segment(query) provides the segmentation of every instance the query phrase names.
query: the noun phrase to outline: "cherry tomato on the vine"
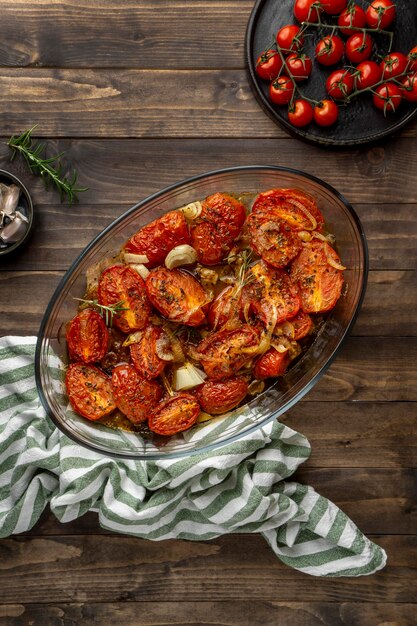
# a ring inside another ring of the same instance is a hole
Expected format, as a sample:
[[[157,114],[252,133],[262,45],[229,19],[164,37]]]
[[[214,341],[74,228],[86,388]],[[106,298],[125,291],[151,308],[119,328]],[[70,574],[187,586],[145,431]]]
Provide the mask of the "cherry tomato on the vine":
[[[340,14],[338,20],[338,25],[342,34],[346,36],[350,36],[358,32],[357,28],[364,28],[366,23],[366,16],[365,12],[361,7],[357,5],[349,6]]]
[[[385,56],[382,62],[381,61],[382,77],[385,79],[390,79],[404,73],[407,67],[408,63],[408,59],[403,53],[399,52],[392,52]]]
[[[331,36],[326,36],[319,41],[316,47],[316,58],[319,63],[325,66],[330,66],[339,62],[343,55],[344,51],[344,45],[342,40],[337,35],[329,35]]]
[[[312,122],[313,118],[313,108],[311,104],[307,101],[303,99],[299,99],[294,101],[289,109],[288,114],[288,118],[290,122],[293,126],[301,128],[306,126]]]
[[[348,3],[348,0],[321,0],[321,5],[325,13],[332,15],[337,15],[341,13],[346,7]]]
[[[384,29],[392,23],[396,15],[396,8],[394,2],[391,0],[373,0],[366,12],[366,20],[369,27],[372,28]]]
[[[286,75],[282,75],[270,83],[269,94],[272,101],[276,104],[281,105],[288,104],[292,98],[294,93],[294,86],[290,78]]]
[[[315,106],[314,113],[314,120],[318,125],[323,126],[331,126],[337,121],[339,113],[339,109],[335,102],[331,101],[333,100],[324,99]]]
[[[407,70],[413,72],[417,71],[417,46],[416,46],[409,52],[408,57],[408,63]]]
[[[381,66],[377,63],[373,61],[368,60],[361,63],[357,66],[356,70],[357,74],[355,79],[357,88],[360,90],[368,88],[374,85],[380,81],[382,76],[382,70]]]
[[[259,76],[264,80],[272,80],[277,77],[280,71],[282,66],[282,62],[281,58],[276,50],[270,49],[263,52],[258,58],[256,64],[256,71]]]
[[[355,34],[350,36],[346,43],[346,55],[352,63],[360,63],[368,59],[372,53],[372,49],[373,41],[370,35],[364,33]]]
[[[321,3],[317,0],[296,0],[294,7],[294,14],[297,20],[301,22],[308,21],[313,23],[318,22],[321,11],[322,13]]]
[[[343,69],[339,69],[332,72],[329,76],[326,81],[326,89],[329,95],[336,99],[345,99],[353,91],[354,85],[354,79],[352,73],[348,70]]]
[[[277,43],[284,52],[295,52],[301,49],[304,43],[304,37],[299,35],[301,28],[297,25],[291,24],[283,27],[277,32],[276,39]]]
[[[389,82],[381,85],[375,89],[375,93],[373,97],[373,104],[379,109],[384,111],[384,115],[388,112],[395,112],[401,104],[402,96],[402,90],[394,83]]]
[[[292,53],[287,57],[286,62],[287,68],[290,73],[293,77],[296,82],[300,82],[307,79],[310,75],[312,70],[312,62],[309,56],[304,54],[296,53]]]
[[[402,82],[404,86],[403,91],[402,89],[403,96],[407,101],[412,102],[417,102],[417,72],[414,75],[406,77]]]

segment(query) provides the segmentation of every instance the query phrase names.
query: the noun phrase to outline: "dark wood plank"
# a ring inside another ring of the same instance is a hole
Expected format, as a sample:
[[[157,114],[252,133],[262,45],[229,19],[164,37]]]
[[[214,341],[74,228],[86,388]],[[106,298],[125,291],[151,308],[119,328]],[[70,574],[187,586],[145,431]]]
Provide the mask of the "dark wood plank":
[[[33,0],[29,2],[2,3],[2,18],[0,22],[0,66],[90,68],[94,67],[109,68],[213,68],[242,68],[244,64],[244,41],[246,24],[254,3],[250,0],[235,0],[202,2],[198,0],[137,0],[133,2],[109,0],[98,0],[83,2],[60,0],[52,5],[48,0]]]
[[[225,602],[208,601],[204,602],[187,601],[177,602],[140,602],[89,604],[85,603],[63,604],[17,604],[0,606],[0,616],[6,626],[59,626],[81,624],[85,626],[96,626],[100,624],[115,626],[121,623],[126,626],[166,626],[168,617],[170,626],[273,626],[342,626],[389,626],[415,626],[416,604],[403,604],[363,602],[345,602],[340,604],[333,602],[302,602],[232,601]]]
[[[10,134],[31,126],[37,121],[40,125],[39,132],[42,136],[101,137],[257,137],[286,137],[285,131],[266,116],[252,95],[246,70],[201,70],[197,72],[184,70],[146,70],[36,69],[23,69],[3,69],[0,78],[3,105],[0,114],[2,132]],[[417,125],[414,121],[403,134],[414,136]],[[381,166],[381,158],[377,150],[373,155],[373,165]]]
[[[233,535],[206,542],[167,541],[153,542],[125,536],[78,536],[45,538],[17,537],[1,541],[2,563],[0,574],[3,603],[72,603],[144,601],[180,602],[191,598],[195,601],[256,601],[293,602],[295,598],[308,602],[353,602],[368,601],[382,603],[399,602],[403,603],[416,602],[416,574],[417,538],[413,536],[377,536],[372,538],[387,550],[389,560],[387,568],[377,574],[356,579],[321,579],[304,575],[280,563],[262,537]]]

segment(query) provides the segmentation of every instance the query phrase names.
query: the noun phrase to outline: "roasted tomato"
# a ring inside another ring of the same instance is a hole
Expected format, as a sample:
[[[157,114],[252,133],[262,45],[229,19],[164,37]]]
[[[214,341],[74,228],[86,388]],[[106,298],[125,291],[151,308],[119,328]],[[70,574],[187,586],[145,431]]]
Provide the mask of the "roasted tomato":
[[[251,244],[256,253],[271,265],[277,268],[285,267],[291,260],[295,258],[300,251],[302,247],[301,241],[296,232],[289,226],[287,222],[282,220],[270,211],[258,211],[249,215],[247,219],[247,226]]]
[[[247,277],[247,285],[243,288],[242,297],[242,302],[243,314],[247,320],[252,313],[256,318],[261,320],[268,329],[272,330],[276,324],[290,318],[294,317],[300,309],[300,300],[296,286],[292,282],[287,273],[283,270],[277,270],[267,266],[264,262],[260,262],[253,265]]]
[[[243,378],[236,377],[224,381],[210,380],[201,385],[196,391],[196,396],[201,407],[204,411],[212,415],[217,415],[225,413],[236,407],[244,399],[247,394],[248,386],[247,381]]]
[[[162,397],[162,389],[160,385],[154,381],[149,381],[141,378],[135,368],[128,364],[120,364],[113,369],[111,383],[112,383],[113,395],[117,406],[120,410],[128,419],[134,423],[139,423],[145,421]]]
[[[169,345],[169,339],[162,328],[154,325],[150,325],[143,331],[139,341],[130,345],[130,353],[133,365],[140,375],[144,378],[150,380],[160,375],[169,359],[164,359],[159,355],[163,354],[163,348]]]
[[[216,193],[206,199],[202,205],[202,210],[199,216],[193,223],[191,234],[192,245],[197,252],[198,260],[205,265],[214,265],[220,263],[227,255],[240,232],[246,217],[244,205],[230,195],[223,193]]]
[[[210,334],[198,345],[197,349],[201,363],[206,373],[209,377],[217,380],[234,376],[247,363],[251,360],[260,340],[259,332],[251,326],[244,324],[233,330],[222,330]]]
[[[259,194],[256,199],[252,208],[252,212],[265,211],[271,211],[278,217],[286,222],[289,226],[295,230],[314,230],[321,231],[324,225],[324,219],[314,199],[307,194],[295,189],[276,188]]]
[[[324,242],[313,242],[305,245],[301,253],[291,266],[291,277],[298,286],[303,310],[308,313],[316,313],[328,311],[334,307],[340,297],[344,280],[339,257],[332,247]]]
[[[98,295],[99,303],[109,307],[120,302],[123,309],[114,315],[114,323],[121,330],[126,333],[136,330],[141,330],[147,325],[149,318],[151,308],[146,295],[145,285],[143,280],[139,274],[129,267],[122,265],[115,265],[106,269],[101,275],[99,279],[98,290]]]
[[[67,392],[71,405],[76,412],[81,415],[92,421],[98,420],[114,411],[116,407],[115,401],[112,392],[112,388],[110,378],[95,366],[73,363],[67,369],[65,382]]]
[[[150,430],[158,434],[169,436],[188,429],[196,423],[200,411],[200,407],[196,399],[193,395],[185,393],[181,393],[167,399],[158,406],[151,415],[148,422]]]
[[[206,319],[204,308],[208,303],[208,295],[205,291],[200,283],[190,274],[186,271],[178,269],[169,270],[164,267],[160,267],[151,271],[146,280],[146,290],[150,301],[157,310],[164,316],[174,322],[180,322],[188,326],[198,326],[204,323]]]
[[[290,361],[290,356],[288,351],[283,353],[279,352],[274,348],[270,348],[256,363],[253,372],[253,374],[256,379],[262,379],[272,377],[276,377],[284,375]]]
[[[300,310],[296,316],[279,324],[277,324],[274,330],[274,335],[283,335],[293,340],[297,341],[305,337],[312,332],[314,326],[312,318],[306,313]]]
[[[108,343],[108,332],[102,317],[94,310],[88,308],[80,312],[71,320],[66,337],[68,347],[71,360],[76,361],[80,360],[85,363],[90,363],[97,362],[104,358],[107,351]]]
[[[230,320],[239,319],[241,310],[241,288],[238,286],[232,286],[230,285],[221,291],[211,304],[208,314],[208,322],[211,328],[216,329],[221,327]]]
[[[166,256],[176,246],[190,243],[190,238],[187,223],[183,214],[181,211],[171,211],[150,223],[145,226],[129,239],[125,246],[126,251],[147,256],[149,261],[145,265],[152,267],[163,264]]]

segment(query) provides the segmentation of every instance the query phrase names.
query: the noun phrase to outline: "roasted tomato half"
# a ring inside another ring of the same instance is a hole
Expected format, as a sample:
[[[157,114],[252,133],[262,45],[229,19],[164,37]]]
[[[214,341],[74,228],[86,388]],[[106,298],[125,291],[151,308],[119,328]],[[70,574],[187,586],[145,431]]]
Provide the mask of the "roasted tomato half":
[[[300,299],[296,287],[292,282],[288,274],[283,270],[278,270],[270,267],[262,261],[252,266],[247,276],[247,283],[242,292],[242,304],[243,314],[246,320],[253,315],[263,323],[268,330],[274,329],[277,323],[293,317],[298,313],[300,306]]]
[[[257,346],[259,345],[260,337],[258,330],[247,324],[244,324],[237,328],[232,330],[222,330],[210,334],[201,342],[197,348],[201,363],[206,373],[210,378],[220,380],[218,379],[233,377],[247,363],[252,359]]]
[[[165,317],[173,321],[182,323],[189,326],[198,326],[204,323],[206,319],[204,308],[208,303],[208,296],[201,284],[191,274],[186,271],[178,269],[170,270],[164,267],[160,267],[151,271],[146,280],[146,290],[150,301],[155,308]]]
[[[333,248],[324,242],[314,242],[305,245],[301,253],[291,266],[291,277],[298,286],[303,310],[308,313],[316,313],[328,311],[334,307],[340,297],[344,280],[341,263],[339,257]]]
[[[209,380],[199,387],[196,391],[196,396],[201,407],[204,411],[212,415],[219,415],[231,410],[240,404],[247,394],[248,386],[247,380],[237,377],[226,380]]]
[[[176,246],[190,243],[190,238],[187,223],[183,214],[181,211],[172,211],[150,223],[145,226],[129,239],[125,246],[126,251],[147,256],[149,261],[145,265],[152,267],[163,264],[166,256]]]
[[[293,229],[297,231],[302,230],[313,230],[322,231],[324,224],[324,218],[312,197],[296,189],[281,189],[279,188],[260,193],[257,197],[252,208],[253,213],[260,211],[270,211],[275,215],[285,222]]]
[[[98,290],[98,295],[99,303],[107,306],[111,306],[120,303],[123,309],[114,315],[114,324],[121,330],[126,333],[136,330],[141,330],[147,325],[151,309],[146,293],[144,281],[139,274],[129,267],[124,265],[115,265],[106,269],[101,275],[99,279]]]
[[[67,369],[65,382],[67,392],[71,405],[77,413],[93,421],[98,420],[111,413],[116,409],[116,405],[112,392],[111,379],[95,366],[73,363]]]
[[[274,348],[270,348],[256,363],[253,372],[253,374],[256,379],[262,379],[272,377],[276,377],[284,375],[290,361],[290,356],[288,351],[283,353],[279,352]]]
[[[238,236],[246,218],[245,208],[243,204],[228,194],[222,193],[215,193],[203,202],[201,214],[193,223],[191,231],[192,246],[196,249],[199,261],[206,265],[214,265],[220,263],[230,251],[234,241]]]
[[[97,362],[104,358],[108,347],[108,332],[103,319],[95,310],[89,308],[83,310],[79,313],[71,320],[66,336],[71,361],[81,361],[85,363],[92,363]]]
[[[259,210],[249,215],[247,219],[247,226],[251,244],[256,253],[264,259],[269,264],[277,268],[283,268],[300,252],[302,245],[301,241],[298,235],[289,224],[278,217],[271,211]]]
[[[134,423],[139,423],[145,421],[158,403],[162,396],[162,388],[156,381],[148,381],[140,377],[135,368],[128,364],[120,364],[113,369],[111,382],[113,391],[113,395],[117,406],[120,410],[128,419]]]
[[[161,374],[168,360],[161,358],[160,354],[163,354],[163,348],[169,344],[169,339],[162,328],[154,325],[150,325],[143,331],[139,341],[130,345],[130,351],[132,362],[135,368],[142,377],[149,380],[155,378]]]
[[[234,319],[239,319],[241,310],[241,288],[234,286],[228,286],[221,291],[211,304],[208,314],[208,321],[211,328],[214,329],[221,328],[225,323]]]
[[[150,430],[158,434],[169,436],[188,429],[196,422],[200,411],[200,407],[196,399],[193,395],[185,393],[181,393],[167,399],[158,406],[151,415],[148,422]]]
[[[297,341],[307,336],[312,332],[314,325],[312,318],[308,314],[301,310],[300,310],[295,317],[283,322],[277,324],[274,330],[274,334],[279,336],[283,335],[293,340]]]

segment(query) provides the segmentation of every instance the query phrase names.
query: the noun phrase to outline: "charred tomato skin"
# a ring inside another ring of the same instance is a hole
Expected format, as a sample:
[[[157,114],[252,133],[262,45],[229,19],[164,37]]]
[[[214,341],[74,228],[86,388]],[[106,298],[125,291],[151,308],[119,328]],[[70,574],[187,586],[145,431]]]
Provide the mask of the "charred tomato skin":
[[[274,332],[275,335],[282,335],[286,336],[290,339],[297,341],[304,338],[311,333],[314,327],[313,321],[310,315],[301,310],[296,315],[285,322],[281,322],[275,327]],[[292,332],[288,332],[288,324],[289,324]]]
[[[202,410],[212,415],[219,415],[228,412],[240,404],[247,395],[248,383],[244,378],[238,377],[225,380],[209,380],[199,387],[197,389],[195,393]]]
[[[150,415],[148,424],[151,431],[157,434],[168,436],[187,430],[196,423],[200,411],[200,407],[197,400],[193,395],[185,393],[179,393],[163,401]]]
[[[98,297],[99,303],[107,306],[111,306],[121,302],[124,309],[114,315],[114,324],[121,330],[126,333],[136,330],[142,330],[147,325],[151,310],[150,304],[146,295],[145,284],[140,275],[128,266],[122,265],[114,265],[103,271],[99,278],[98,289]]]
[[[255,379],[263,379],[271,377],[278,377],[284,375],[290,361],[289,351],[283,353],[279,352],[274,348],[270,348],[256,363],[253,372]]]
[[[233,377],[252,358],[250,352],[244,351],[253,348],[254,350],[259,343],[260,336],[258,330],[247,324],[244,324],[232,330],[222,330],[211,333],[201,342],[197,348],[200,355],[200,360],[205,372],[209,378],[216,380]]]
[[[216,329],[221,327],[230,320],[235,319],[239,319],[241,310],[241,290],[231,285],[224,288],[216,297],[211,304],[207,317],[209,328]]]
[[[71,361],[81,361],[86,364],[102,361],[107,351],[109,338],[108,331],[103,319],[95,310],[88,308],[79,312],[71,321],[67,331],[66,338]]]
[[[120,364],[113,369],[111,382],[115,401],[118,408],[128,419],[134,423],[140,423],[146,421],[151,411],[156,407],[162,396],[162,388],[156,381],[149,381],[141,378],[135,368],[129,364]]]
[[[165,336],[165,332],[161,327],[153,325],[149,325],[142,333],[140,340],[136,343],[130,345],[130,354],[133,365],[139,374],[145,379],[150,380],[159,376],[163,371],[167,362],[158,356],[156,348],[157,341]]]
[[[116,406],[112,392],[111,382],[110,378],[95,366],[77,363],[73,363],[68,366],[65,380],[66,390],[72,407],[78,414],[92,421],[96,421],[112,413],[116,408]]]

